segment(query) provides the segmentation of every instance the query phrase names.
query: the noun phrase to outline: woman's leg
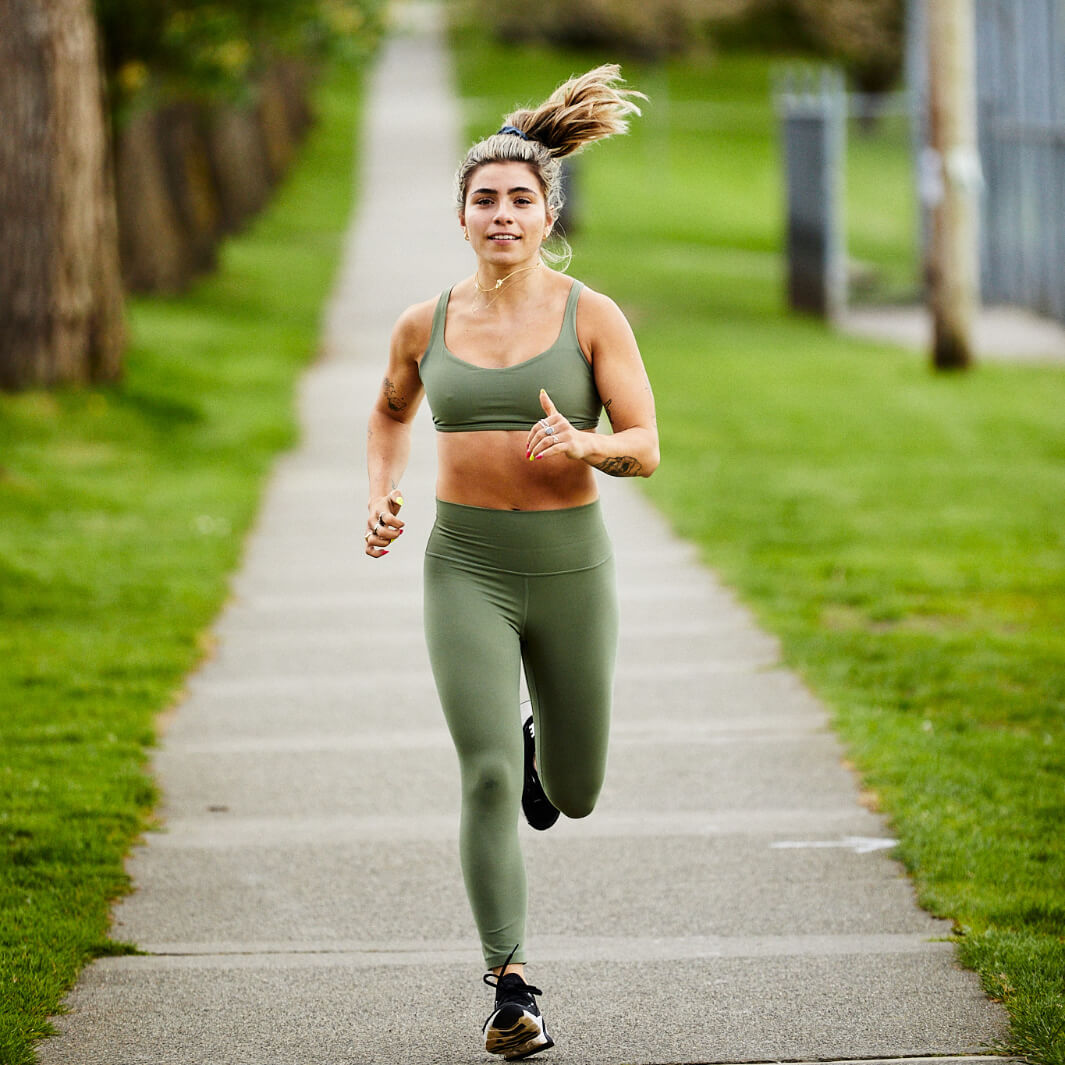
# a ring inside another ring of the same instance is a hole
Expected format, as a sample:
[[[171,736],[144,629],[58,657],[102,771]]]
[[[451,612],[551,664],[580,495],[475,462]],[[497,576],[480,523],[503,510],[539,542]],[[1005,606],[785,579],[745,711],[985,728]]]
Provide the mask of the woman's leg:
[[[523,743],[516,712],[519,696],[520,643],[517,630],[523,595],[522,578],[472,571],[453,562],[429,556],[425,559],[424,614],[427,644],[439,696],[460,762],[462,789],[460,856],[466,889],[488,967],[499,967],[518,945],[513,961],[524,961],[526,897],[525,871],[518,836],[518,818],[523,772]]]
[[[605,773],[618,627],[618,616],[613,559],[596,567],[572,573],[528,578],[529,590],[523,651],[526,677],[533,704],[537,752],[537,768],[547,796],[569,818],[589,815],[598,797]]]

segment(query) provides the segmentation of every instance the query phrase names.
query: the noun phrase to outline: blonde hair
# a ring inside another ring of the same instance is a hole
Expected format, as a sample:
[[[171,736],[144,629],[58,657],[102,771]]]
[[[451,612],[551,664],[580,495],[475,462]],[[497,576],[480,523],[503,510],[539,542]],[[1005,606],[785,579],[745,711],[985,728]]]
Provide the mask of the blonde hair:
[[[564,203],[561,160],[593,142],[628,131],[628,114],[641,114],[632,98],[647,99],[642,93],[620,87],[624,82],[617,64],[605,64],[560,85],[538,108],[515,110],[505,117],[502,130],[473,145],[456,173],[455,192],[458,209],[463,211],[470,177],[481,166],[495,162],[523,162],[531,166],[541,182],[549,212],[557,219]]]

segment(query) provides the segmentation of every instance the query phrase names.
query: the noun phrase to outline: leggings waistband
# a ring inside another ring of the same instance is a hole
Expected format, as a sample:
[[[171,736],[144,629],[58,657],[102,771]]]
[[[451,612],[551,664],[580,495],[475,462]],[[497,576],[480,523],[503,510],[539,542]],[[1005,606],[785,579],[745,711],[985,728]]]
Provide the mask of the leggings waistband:
[[[599,500],[577,507],[558,510],[518,511],[488,509],[436,500],[437,517],[426,548],[427,555],[452,561],[468,568],[527,575],[552,575],[594,568],[612,558],[612,546],[603,521]]]

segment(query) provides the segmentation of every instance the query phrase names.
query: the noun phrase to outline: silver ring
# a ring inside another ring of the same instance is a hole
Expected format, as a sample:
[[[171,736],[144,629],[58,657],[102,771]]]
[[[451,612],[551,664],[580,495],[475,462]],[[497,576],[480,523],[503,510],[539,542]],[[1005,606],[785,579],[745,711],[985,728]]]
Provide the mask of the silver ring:
[[[364,539],[367,544],[374,534],[373,532],[368,531],[365,535]]]
[[[555,427],[548,425],[544,425],[544,431],[545,435],[552,436],[555,432]]]

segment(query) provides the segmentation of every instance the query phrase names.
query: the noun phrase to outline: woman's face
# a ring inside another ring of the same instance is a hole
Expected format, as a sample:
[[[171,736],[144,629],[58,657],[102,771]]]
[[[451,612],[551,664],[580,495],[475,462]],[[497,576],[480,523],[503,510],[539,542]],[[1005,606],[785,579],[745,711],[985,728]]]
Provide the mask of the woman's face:
[[[523,162],[492,162],[479,167],[471,173],[467,185],[465,204],[460,219],[478,256],[501,265],[527,260],[539,254],[540,248],[554,221],[547,208],[544,192],[533,167]]]

